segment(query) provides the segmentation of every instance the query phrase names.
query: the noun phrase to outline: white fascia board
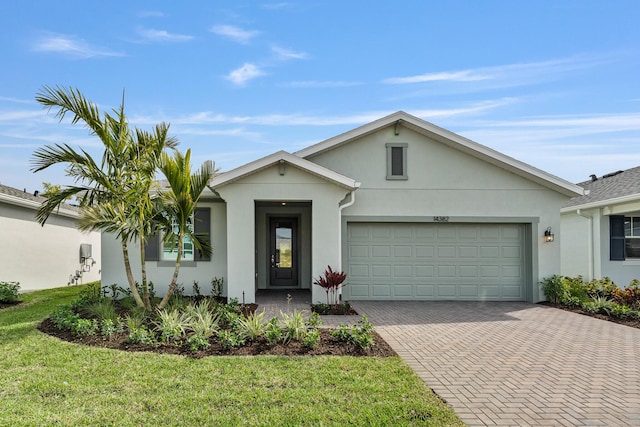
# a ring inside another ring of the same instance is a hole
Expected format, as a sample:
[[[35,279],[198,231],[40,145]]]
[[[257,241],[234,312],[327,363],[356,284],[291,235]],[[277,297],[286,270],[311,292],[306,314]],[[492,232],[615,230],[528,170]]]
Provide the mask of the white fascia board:
[[[210,181],[209,186],[212,190],[228,184],[247,176],[276,165],[281,161],[288,163],[308,173],[312,174],[350,190],[357,188],[360,185],[354,180],[324,167],[292,154],[285,151],[280,151],[216,176]]]
[[[294,153],[295,155],[306,158],[332,149],[385,127],[389,126],[400,121],[400,125],[437,140],[446,145],[488,162],[560,193],[569,197],[574,197],[586,194],[584,188],[553,175],[466,138],[402,111],[399,111],[390,115],[337,136],[326,140]]]
[[[41,203],[35,201],[0,193],[0,201],[6,202],[6,203],[35,210],[36,210],[40,207]],[[76,219],[79,218],[79,214],[77,211],[61,207],[52,212],[53,215],[59,215],[68,217]]]
[[[572,213],[578,210],[584,210],[600,208],[609,207],[613,205],[621,204],[640,201],[640,192],[635,194],[629,195],[598,201],[567,207],[561,209],[561,213]]]

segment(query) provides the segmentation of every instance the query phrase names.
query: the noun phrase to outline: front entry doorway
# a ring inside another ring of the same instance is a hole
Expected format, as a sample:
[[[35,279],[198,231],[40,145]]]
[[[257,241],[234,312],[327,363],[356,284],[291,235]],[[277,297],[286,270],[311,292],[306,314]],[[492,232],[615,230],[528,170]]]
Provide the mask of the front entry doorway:
[[[298,236],[298,217],[271,217],[269,223],[269,270],[270,286],[277,287],[298,287],[298,246],[297,242]]]

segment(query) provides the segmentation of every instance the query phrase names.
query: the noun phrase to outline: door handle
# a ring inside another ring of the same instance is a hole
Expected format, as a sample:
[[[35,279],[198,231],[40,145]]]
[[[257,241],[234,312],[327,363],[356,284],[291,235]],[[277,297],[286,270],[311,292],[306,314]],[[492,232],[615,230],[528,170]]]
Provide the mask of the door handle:
[[[271,267],[274,268],[275,266],[275,256],[273,253],[271,256]]]

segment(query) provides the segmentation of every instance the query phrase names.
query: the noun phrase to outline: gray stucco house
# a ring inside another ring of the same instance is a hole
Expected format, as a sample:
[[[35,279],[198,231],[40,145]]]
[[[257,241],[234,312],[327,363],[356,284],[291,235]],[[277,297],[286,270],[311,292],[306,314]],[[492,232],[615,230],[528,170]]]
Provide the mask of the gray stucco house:
[[[188,253],[179,276],[188,291],[193,280],[207,285],[213,276],[225,278],[227,296],[253,303],[257,289],[312,289],[313,302],[326,300],[323,290],[311,284],[328,266],[348,273],[342,299],[412,300],[481,300],[538,301],[544,298],[539,289],[539,279],[560,272],[560,236],[552,243],[544,243],[543,234],[550,227],[557,232],[560,226],[560,207],[573,197],[583,194],[583,188],[408,114],[398,112],[291,154],[281,151],[216,176],[211,182],[194,220],[196,231],[209,231],[215,254],[205,260],[194,250]],[[119,245],[111,236],[103,236],[103,284],[126,283]],[[159,244],[148,260],[149,276],[161,293],[170,279],[173,265],[170,253]]]
[[[79,216],[78,208],[66,205],[52,213],[45,225],[41,226],[35,219],[36,211],[45,199],[37,194],[0,184],[0,281],[20,281],[21,291],[27,291],[58,287],[73,283],[84,283],[100,280],[100,232],[82,232],[77,229],[76,222]],[[82,258],[82,248],[91,253]]]
[[[573,198],[564,204],[561,210],[561,219],[563,239],[562,254],[562,274],[570,276],[581,275],[588,280],[595,278],[609,277],[620,287],[627,286],[632,279],[640,279],[640,166],[628,170],[612,172],[601,177],[594,176],[589,180],[578,184],[586,190],[587,194]]]

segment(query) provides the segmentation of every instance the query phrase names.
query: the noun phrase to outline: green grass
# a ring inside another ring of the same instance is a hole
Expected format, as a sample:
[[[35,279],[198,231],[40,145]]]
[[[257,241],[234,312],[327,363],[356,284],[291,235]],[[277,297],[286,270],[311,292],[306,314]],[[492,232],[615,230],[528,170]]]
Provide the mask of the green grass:
[[[213,357],[197,359],[148,353],[131,353],[83,346],[64,342],[39,332],[35,326],[57,306],[71,302],[82,287],[68,287],[21,295],[25,304],[0,311],[0,425],[24,426],[45,425],[73,426],[78,425],[121,426],[154,425],[247,425],[255,426],[410,425],[463,425],[453,412],[428,389],[399,358],[347,357]]]

